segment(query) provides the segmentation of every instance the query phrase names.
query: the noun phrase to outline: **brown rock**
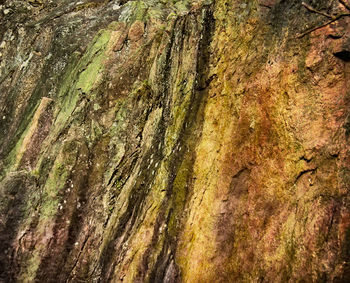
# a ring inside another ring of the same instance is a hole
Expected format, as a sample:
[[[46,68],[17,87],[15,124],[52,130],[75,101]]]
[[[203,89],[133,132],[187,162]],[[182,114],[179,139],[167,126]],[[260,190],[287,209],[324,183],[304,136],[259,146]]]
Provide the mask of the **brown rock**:
[[[132,25],[129,30],[128,37],[130,41],[137,41],[143,36],[144,32],[144,23],[138,20],[132,24]]]

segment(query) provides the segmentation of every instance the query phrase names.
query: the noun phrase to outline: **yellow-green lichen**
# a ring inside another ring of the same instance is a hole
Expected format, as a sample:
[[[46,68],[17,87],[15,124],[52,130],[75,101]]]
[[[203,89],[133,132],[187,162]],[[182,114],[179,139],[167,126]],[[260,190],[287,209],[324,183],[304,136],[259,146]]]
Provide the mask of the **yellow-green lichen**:
[[[39,252],[36,251],[31,254],[31,256],[26,263],[25,269],[22,273],[19,279],[20,282],[28,283],[33,282],[35,281],[36,273],[39,267],[41,262],[41,258]]]
[[[59,94],[60,101],[56,111],[55,126],[55,132],[52,136],[60,132],[70,118],[77,105],[77,103],[83,96],[93,97],[92,89],[100,83],[102,79],[102,73],[104,69],[104,61],[106,57],[105,51],[111,36],[111,30],[100,30],[98,33],[92,43],[83,56],[73,68],[68,69]]]
[[[129,1],[124,5],[123,10],[120,16],[119,20],[124,22],[131,23],[135,22],[137,20],[142,21],[146,20],[146,17],[149,6],[143,1],[138,0],[136,1]]]
[[[62,150],[56,159],[49,175],[46,183],[44,189],[43,204],[40,211],[42,219],[49,219],[55,216],[60,207],[59,205],[60,203],[59,193],[64,187],[76,161],[78,150],[78,143],[75,141],[68,141],[63,145]]]
[[[22,134],[20,138],[17,142],[15,146],[9,154],[6,160],[6,172],[13,171],[17,170],[22,158],[24,154],[27,149],[28,144],[30,143],[33,136],[35,132],[38,128],[38,124],[40,116],[45,112],[52,101],[51,99],[45,97],[40,100],[37,106],[33,109],[33,113],[28,116],[32,117],[32,118]]]
[[[179,230],[179,225],[181,222],[182,215],[186,200],[188,189],[190,182],[191,173],[193,162],[192,158],[191,158],[190,154],[186,154],[176,174],[175,181],[174,179],[173,186],[172,203],[171,205],[173,210],[169,221],[168,227],[168,231],[171,236],[175,237]]]
[[[95,38],[94,42],[91,48],[87,52],[82,59],[80,64],[80,68],[79,72],[81,72],[78,78],[76,85],[76,89],[80,90],[84,93],[88,94],[95,84],[96,86],[101,79],[101,75],[104,67],[103,62],[106,57],[104,53],[111,36],[111,30],[101,30]]]

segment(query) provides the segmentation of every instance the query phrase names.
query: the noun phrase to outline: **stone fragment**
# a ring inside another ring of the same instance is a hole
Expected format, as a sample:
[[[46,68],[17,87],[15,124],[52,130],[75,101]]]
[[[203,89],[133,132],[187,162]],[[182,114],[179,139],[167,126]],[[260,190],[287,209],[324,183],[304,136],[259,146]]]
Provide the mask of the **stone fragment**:
[[[118,10],[122,7],[117,4],[114,4],[112,8],[114,11]]]
[[[127,36],[127,33],[123,31],[118,31],[114,33],[115,40],[115,44],[112,50],[116,52],[121,50],[122,49]]]
[[[132,24],[132,25],[129,30],[128,37],[130,40],[131,41],[137,41],[143,36],[144,32],[144,23],[138,20]]]

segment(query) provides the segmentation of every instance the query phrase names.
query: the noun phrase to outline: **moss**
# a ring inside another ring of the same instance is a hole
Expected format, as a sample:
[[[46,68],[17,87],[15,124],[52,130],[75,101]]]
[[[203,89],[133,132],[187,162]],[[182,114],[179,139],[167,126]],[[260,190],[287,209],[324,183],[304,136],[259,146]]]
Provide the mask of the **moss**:
[[[189,109],[191,105],[191,97],[192,93],[191,89],[193,85],[193,80],[190,78],[188,78],[189,81],[185,85],[179,84],[174,92],[177,95],[175,96],[178,100],[175,99],[174,104],[171,110],[172,118],[171,123],[167,129],[165,140],[165,146],[166,150],[170,153],[178,141],[182,129],[183,129],[186,117],[187,117]]]
[[[17,159],[18,153],[22,145],[23,141],[29,130],[29,125],[22,134],[20,138],[17,142],[15,146],[8,155],[5,161],[5,167],[3,172],[1,172],[5,175],[9,172],[15,170],[16,165],[18,164],[18,160]]]
[[[111,30],[100,30],[94,39],[91,45],[81,59],[79,63],[76,71],[78,71],[78,78],[75,87],[76,90],[81,90],[82,93],[88,94],[92,90],[93,86],[97,84],[101,78],[100,75],[104,68],[103,64],[106,57],[105,52],[108,44],[111,37]]]
[[[26,264],[25,270],[22,274],[22,275],[19,279],[20,282],[28,283],[33,282],[35,281],[36,273],[39,267],[41,262],[41,258],[39,254],[39,252],[34,252]]]
[[[8,155],[5,162],[5,168],[4,173],[6,174],[7,172],[14,171],[18,169],[18,166],[23,155],[25,148],[26,145],[24,143],[25,139],[32,134],[36,127],[37,121],[38,123],[39,116],[38,114],[36,118],[34,114],[43,109],[39,109],[41,102],[40,100],[37,105],[33,110],[33,112],[28,116],[32,117],[29,124],[27,126],[23,132],[21,136],[14,147]]]
[[[46,183],[44,187],[44,191],[43,202],[40,211],[42,219],[50,219],[55,216],[59,208],[60,199],[59,194],[64,187],[74,165],[76,161],[76,157],[78,152],[78,145],[76,141],[67,141],[63,146],[61,151],[58,155],[54,163]]]
[[[92,120],[91,123],[91,135],[89,139],[89,143],[90,147],[93,145],[96,140],[100,138],[100,137],[103,133],[103,130],[96,121]]]
[[[108,25],[107,29],[113,31],[123,29],[125,28],[125,24],[118,21],[114,21],[112,22]]]
[[[119,20],[124,22],[131,23],[135,22],[136,20],[143,21],[147,20],[147,13],[149,6],[143,1],[138,0],[136,1],[128,1],[124,6],[124,8],[120,16]]]
[[[178,12],[178,13],[182,14],[180,13],[184,13],[188,11],[189,9],[188,5],[190,4],[186,1],[178,1],[175,3],[175,7]]]
[[[47,234],[53,225],[58,214],[64,205],[61,202],[62,190],[66,184],[76,163],[80,145],[79,141],[72,140],[64,143],[53,164],[46,182],[44,185],[42,190],[32,193],[26,203],[28,216],[30,211],[33,211],[34,206],[39,208],[38,215],[35,226],[35,232],[38,238],[47,237]],[[41,263],[42,255],[47,247],[45,241],[36,244],[35,252],[28,253],[26,257],[23,260],[23,266],[25,266],[21,273],[21,282],[33,282],[37,275],[37,272]],[[32,214],[23,225],[24,228],[31,226]]]
[[[190,154],[186,154],[179,168],[173,183],[173,187],[172,202],[171,206],[173,211],[171,215],[170,219],[168,223],[168,231],[171,236],[174,237],[176,236],[179,230],[179,226],[182,216],[183,211],[186,201],[187,193],[192,170],[193,162]]]
[[[95,38],[93,45],[89,49],[82,59],[79,67],[81,72],[78,78],[76,85],[76,89],[81,91],[86,94],[90,92],[92,88],[99,80],[99,75],[103,70],[103,62],[106,56],[104,52],[111,37],[111,30],[101,30]]]
[[[93,88],[101,82],[102,78],[102,73],[104,69],[104,61],[106,57],[105,51],[111,36],[111,30],[101,30],[95,37],[92,43],[83,56],[79,61],[77,65],[67,70],[66,76],[59,93],[60,101],[56,111],[55,128],[54,136],[61,132],[63,127],[66,125],[76,107],[79,100],[86,96],[92,99],[94,96],[91,92]]]
[[[182,15],[187,12],[188,12],[192,3],[191,1],[162,1],[158,3],[151,3],[144,1],[136,0],[138,1],[130,1],[126,3],[120,17],[120,20],[128,23],[132,23],[138,20],[143,21],[147,21],[151,19],[164,19],[168,18],[168,20],[172,18],[176,18],[178,14]]]

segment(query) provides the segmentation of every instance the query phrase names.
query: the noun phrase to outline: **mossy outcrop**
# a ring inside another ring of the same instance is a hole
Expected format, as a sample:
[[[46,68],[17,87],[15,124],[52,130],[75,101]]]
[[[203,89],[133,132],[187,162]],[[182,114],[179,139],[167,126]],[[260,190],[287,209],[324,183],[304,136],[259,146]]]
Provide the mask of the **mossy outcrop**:
[[[324,16],[306,10],[301,1],[255,0],[162,1],[158,0],[113,1],[97,0],[23,1],[0,1],[0,282],[347,282],[349,278],[350,219],[349,200],[350,173],[349,122],[349,62],[341,56],[349,47],[350,17],[345,16],[329,25],[304,33],[324,23]],[[308,2],[315,10],[335,14],[347,11],[341,0]]]

